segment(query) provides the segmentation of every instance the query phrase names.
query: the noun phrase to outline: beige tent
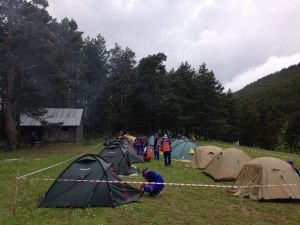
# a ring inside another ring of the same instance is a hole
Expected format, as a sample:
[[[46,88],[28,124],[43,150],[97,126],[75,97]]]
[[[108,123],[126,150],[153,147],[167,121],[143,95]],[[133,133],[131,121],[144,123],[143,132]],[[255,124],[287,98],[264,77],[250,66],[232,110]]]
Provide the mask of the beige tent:
[[[247,162],[251,160],[251,159],[247,154],[242,151],[238,149],[233,148],[229,148],[224,150],[211,161],[203,172],[209,175],[215,179],[216,181],[225,180],[235,180],[243,167]]]
[[[216,155],[220,155],[219,154],[222,150],[222,148],[214,146],[200,146],[202,147],[197,147],[194,151],[194,153],[191,161],[188,165],[188,167],[196,168],[205,169],[207,166]]]
[[[272,186],[250,187],[237,190],[235,194],[249,197],[252,199],[257,200],[288,199],[300,199],[300,180],[296,173],[290,165],[282,160],[270,157],[264,157],[260,158],[257,158],[248,162],[243,168],[240,173],[235,183],[236,186],[266,185],[284,185],[282,186]],[[285,184],[298,184],[291,187]]]

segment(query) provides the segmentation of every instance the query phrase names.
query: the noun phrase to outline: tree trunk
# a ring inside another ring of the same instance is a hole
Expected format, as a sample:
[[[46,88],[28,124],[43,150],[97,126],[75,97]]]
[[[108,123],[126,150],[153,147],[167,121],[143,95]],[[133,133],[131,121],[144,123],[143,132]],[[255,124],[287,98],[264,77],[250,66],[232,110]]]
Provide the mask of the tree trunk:
[[[15,81],[16,75],[13,66],[9,69],[9,70],[7,74],[6,81],[6,107],[4,111],[5,116],[5,120],[7,136],[7,141],[8,149],[9,151],[13,151],[16,149],[17,145],[17,129],[15,117],[16,109],[15,105],[14,92]]]

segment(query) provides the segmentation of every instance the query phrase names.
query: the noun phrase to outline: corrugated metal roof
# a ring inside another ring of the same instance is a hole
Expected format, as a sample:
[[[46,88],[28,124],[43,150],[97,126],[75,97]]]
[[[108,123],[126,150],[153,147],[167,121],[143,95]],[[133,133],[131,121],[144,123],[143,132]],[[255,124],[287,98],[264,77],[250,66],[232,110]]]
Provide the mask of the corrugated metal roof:
[[[79,126],[81,121],[83,110],[83,109],[60,108],[59,108],[44,108],[48,111],[43,115],[38,118],[39,119],[33,118],[25,114],[21,114],[20,119],[20,126],[42,126],[42,124],[38,121],[43,120],[44,120],[50,124],[55,124],[62,123],[61,127],[62,126]]]

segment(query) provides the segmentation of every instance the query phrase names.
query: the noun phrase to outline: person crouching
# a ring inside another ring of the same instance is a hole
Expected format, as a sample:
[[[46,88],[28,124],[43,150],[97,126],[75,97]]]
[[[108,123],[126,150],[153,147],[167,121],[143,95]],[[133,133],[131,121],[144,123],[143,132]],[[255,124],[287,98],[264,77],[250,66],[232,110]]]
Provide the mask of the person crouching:
[[[143,172],[143,176],[147,182],[156,182],[159,184],[143,184],[140,189],[142,195],[145,192],[149,193],[150,196],[157,196],[160,194],[164,187],[164,180],[162,176],[158,173],[154,171],[149,170],[146,168],[144,168],[142,174]]]

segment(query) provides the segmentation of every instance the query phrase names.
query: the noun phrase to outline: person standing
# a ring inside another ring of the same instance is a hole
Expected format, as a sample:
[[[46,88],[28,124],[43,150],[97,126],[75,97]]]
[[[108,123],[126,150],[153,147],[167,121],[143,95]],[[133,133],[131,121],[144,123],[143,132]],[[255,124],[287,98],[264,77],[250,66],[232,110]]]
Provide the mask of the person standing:
[[[165,166],[170,166],[171,164],[171,146],[170,139],[169,139],[167,134],[164,134],[164,135],[161,141],[161,144],[164,157],[164,162]]]
[[[38,139],[36,134],[33,130],[31,136],[31,148],[34,148],[36,145],[36,143]]]
[[[159,154],[160,152],[159,153],[159,149],[160,151],[159,146],[160,148],[159,137],[157,133],[154,135],[154,147],[153,145],[154,149],[154,158],[155,160],[159,160]]]

